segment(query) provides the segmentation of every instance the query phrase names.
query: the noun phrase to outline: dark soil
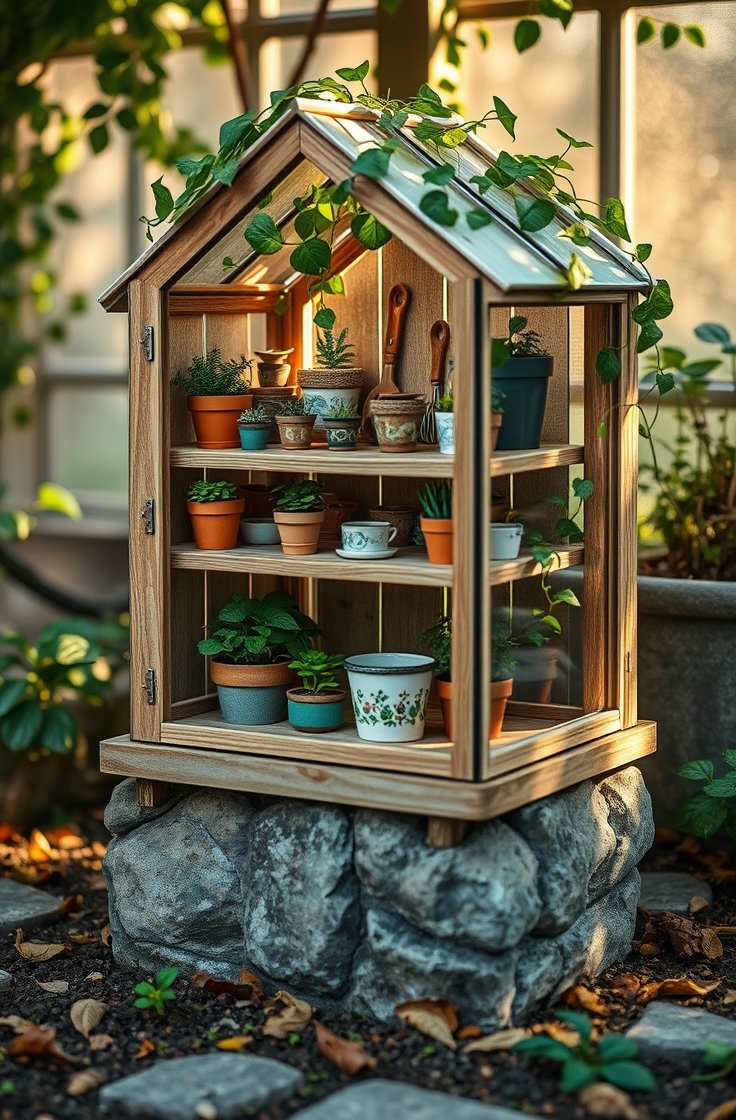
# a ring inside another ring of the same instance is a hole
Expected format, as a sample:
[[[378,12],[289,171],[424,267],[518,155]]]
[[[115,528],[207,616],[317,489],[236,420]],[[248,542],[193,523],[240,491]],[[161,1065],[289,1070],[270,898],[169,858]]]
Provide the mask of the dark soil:
[[[110,1080],[141,1070],[158,1059],[211,1052],[219,1041],[244,1034],[254,1037],[248,1052],[284,1061],[304,1071],[305,1085],[296,1098],[264,1115],[260,1120],[282,1120],[322,1097],[366,1075],[393,1078],[480,1101],[506,1105],[528,1113],[571,1120],[589,1115],[574,1097],[557,1092],[556,1066],[511,1052],[463,1054],[464,1041],[455,1052],[412,1029],[378,1023],[359,1016],[318,1016],[327,1027],[346,1039],[360,1040],[378,1065],[350,1079],[318,1051],[313,1024],[283,1042],[262,1035],[266,1015],[260,1000],[249,1001],[196,988],[182,974],[174,984],[176,1000],[168,1003],[166,1016],[133,1007],[133,986],[149,976],[116,967],[108,941],[107,897],[99,865],[106,835],[99,820],[87,820],[80,830],[84,839],[62,841],[83,845],[65,850],[51,847],[50,858],[33,860],[45,853],[0,824],[0,870],[67,900],[68,916],[27,939],[68,944],[69,950],[42,964],[23,959],[10,936],[0,945],[0,966],[13,974],[16,986],[0,995],[0,1018],[12,1015],[57,1029],[57,1044],[81,1065],[72,1065],[39,1057],[9,1057],[5,1049],[14,1037],[12,1026],[0,1025],[0,1120],[94,1120],[98,1114],[96,1088],[77,1098],[66,1094],[70,1076],[89,1067]],[[597,1031],[621,1031],[643,1013],[634,993],[624,993],[616,981],[624,973],[645,981],[686,976],[703,983],[721,979],[720,986],[706,997],[679,1001],[736,1019],[736,1003],[722,1002],[730,986],[736,987],[736,937],[723,937],[724,956],[712,961],[679,959],[669,950],[647,957],[635,951],[588,987],[610,1008],[605,1016],[592,1016]],[[644,869],[686,870],[712,883],[716,903],[697,918],[702,924],[736,925],[736,855],[698,850],[698,844],[664,833]],[[736,1095],[736,1085],[726,1079],[708,1083],[692,1081],[687,1070],[664,1064],[652,1069],[660,1085],[657,1094],[632,1094],[642,1118],[653,1120],[703,1120],[713,1108]],[[83,997],[105,1002],[109,1009],[93,1034],[110,1036],[105,1049],[95,1050],[70,1024],[70,1006]],[[39,982],[67,980],[69,992],[55,995],[42,990]],[[555,1020],[551,1011],[536,1015],[538,1024]]]

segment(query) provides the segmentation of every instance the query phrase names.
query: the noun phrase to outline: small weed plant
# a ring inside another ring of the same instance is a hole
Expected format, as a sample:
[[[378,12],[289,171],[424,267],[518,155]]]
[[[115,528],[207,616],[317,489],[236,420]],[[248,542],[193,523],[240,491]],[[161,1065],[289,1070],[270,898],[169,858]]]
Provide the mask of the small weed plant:
[[[311,649],[307,649],[290,663],[289,668],[293,669],[301,679],[303,688],[310,693],[317,694],[323,691],[339,689],[339,684],[335,676],[336,672],[341,668],[344,660],[343,655],[329,655],[321,651]]]
[[[306,411],[304,399],[300,397],[288,398],[279,405],[278,416],[289,417],[306,416]]]
[[[316,365],[322,368],[347,368],[353,366],[355,362],[354,347],[347,342],[348,328],[344,328],[336,338],[330,328],[318,332],[317,344]]]
[[[162,970],[156,974],[153,983],[145,981],[138,984],[134,987],[134,993],[138,997],[134,1002],[135,1007],[143,1009],[153,1009],[160,1015],[164,1015],[166,1002],[175,1000],[176,996],[172,987],[179,973],[178,967],[171,967]]]
[[[237,487],[232,483],[225,480],[211,481],[202,479],[192,484],[187,494],[188,500],[197,503],[202,503],[233,500],[237,498]]]
[[[177,371],[170,384],[191,396],[235,395],[246,393],[251,383],[243,378],[244,371],[251,368],[253,362],[242,355],[237,359],[233,359],[223,362],[219,348],[213,348],[205,356],[195,355],[186,371]]]
[[[322,486],[319,482],[312,480],[305,480],[288,485],[283,484],[274,488],[271,493],[278,496],[276,503],[276,510],[283,513],[310,512],[317,512],[323,508]]]
[[[677,770],[680,776],[690,780],[703,783],[701,789],[693,795],[681,806],[676,821],[676,827],[683,831],[706,839],[713,836],[723,825],[730,838],[736,840],[736,750],[727,750],[722,754],[727,773],[716,779],[714,764],[709,760],[699,760],[688,762]]]

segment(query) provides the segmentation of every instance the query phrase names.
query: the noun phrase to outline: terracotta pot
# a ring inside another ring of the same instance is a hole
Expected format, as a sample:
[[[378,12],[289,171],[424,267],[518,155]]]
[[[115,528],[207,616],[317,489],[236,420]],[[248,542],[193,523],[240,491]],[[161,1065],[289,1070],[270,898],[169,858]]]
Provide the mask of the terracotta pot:
[[[195,431],[197,446],[206,449],[221,449],[241,446],[237,423],[240,413],[252,406],[252,393],[235,395],[187,396],[187,406],[190,411]]]
[[[291,685],[295,678],[287,660],[264,665],[226,663],[213,658],[210,662],[210,676],[213,683],[227,687],[250,688],[260,688],[281,685],[285,687]]]
[[[358,511],[358,504],[353,502],[341,502],[337,495],[329,493],[323,493],[323,499],[326,505],[325,518],[320,533],[320,540],[327,541],[341,541],[341,529],[343,522],[356,519]]]
[[[507,702],[513,688],[513,678],[490,683],[490,718],[489,739],[494,740],[500,738]],[[453,709],[453,682],[440,678],[435,679],[436,692],[440,702],[445,733],[450,740],[454,739]]]
[[[452,519],[434,519],[421,516],[419,520],[421,530],[424,536],[430,563],[437,564],[453,564],[453,524]]]
[[[274,510],[274,519],[278,526],[283,550],[286,555],[310,555],[317,552],[320,530],[325,517],[325,511],[288,513]]]
[[[314,414],[306,414],[302,416],[276,416],[277,423],[282,447],[288,450],[295,450],[310,449],[315,419]]]
[[[232,499],[232,500],[209,502],[198,502],[188,501],[187,506],[191,519],[196,547],[205,550],[226,550],[233,549],[237,543],[240,520],[244,506],[244,499]]]
[[[503,413],[497,412],[491,412],[491,449],[495,450],[497,446],[498,440],[503,419]]]
[[[492,500],[491,505],[491,511],[490,518],[491,522],[504,522],[509,508],[507,498],[503,498],[499,500]]]

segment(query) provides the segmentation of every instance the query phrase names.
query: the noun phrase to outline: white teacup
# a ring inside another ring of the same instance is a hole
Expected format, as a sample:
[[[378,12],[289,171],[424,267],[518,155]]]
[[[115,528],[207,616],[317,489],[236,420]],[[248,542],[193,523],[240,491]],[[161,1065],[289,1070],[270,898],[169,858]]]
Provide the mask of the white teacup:
[[[367,553],[385,551],[396,536],[398,530],[388,522],[382,521],[356,521],[343,523],[341,528],[343,547],[344,551]]]

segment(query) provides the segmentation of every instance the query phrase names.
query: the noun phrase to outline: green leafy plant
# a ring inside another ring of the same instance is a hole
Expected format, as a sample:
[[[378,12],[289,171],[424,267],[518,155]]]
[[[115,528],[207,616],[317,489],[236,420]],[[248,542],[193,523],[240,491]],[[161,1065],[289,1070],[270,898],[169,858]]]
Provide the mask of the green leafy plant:
[[[314,480],[304,480],[290,484],[282,484],[272,489],[271,493],[278,496],[275,508],[280,512],[315,512],[325,507],[322,495],[323,489],[322,484]]]
[[[707,1040],[704,1046],[703,1061],[706,1065],[718,1067],[711,1072],[691,1075],[694,1081],[712,1081],[730,1076],[736,1069],[736,1047],[714,1040]]]
[[[233,500],[237,498],[237,488],[235,484],[224,480],[212,481],[201,479],[192,484],[187,493],[188,500],[193,502],[202,503]]]
[[[512,316],[509,321],[508,332],[506,338],[493,338],[492,343],[491,361],[493,370],[497,368],[510,358],[516,357],[545,356],[549,353],[544,347],[540,335],[535,331],[527,328],[528,319],[522,316]]]
[[[290,658],[295,659],[311,648],[313,638],[320,636],[321,632],[313,620],[299,611],[292,596],[282,591],[273,591],[261,599],[249,598],[235,592],[221,609],[208,637],[197,643],[199,652],[227,663],[264,665]]]
[[[270,424],[271,422],[269,415],[261,405],[256,407],[247,409],[242,412],[239,417],[239,424],[254,425]]]
[[[279,404],[277,416],[303,416],[307,414],[305,404],[303,397],[294,397],[285,399]]]
[[[417,494],[417,498],[424,516],[429,519],[452,519],[452,485],[446,478],[441,480],[428,482]]]
[[[596,1081],[606,1081],[626,1091],[656,1092],[657,1084],[650,1071],[638,1060],[638,1044],[633,1040],[617,1034],[605,1034],[596,1045],[592,1040],[592,1024],[587,1015],[577,1012],[555,1011],[556,1017],[570,1025],[580,1038],[576,1045],[570,1045],[541,1033],[525,1039],[515,1045],[514,1049],[535,1058],[543,1058],[560,1064],[559,1091],[573,1094]]]
[[[351,405],[346,403],[341,403],[334,406],[327,412],[323,414],[323,419],[336,420],[344,419],[351,420],[361,419],[359,415]]]
[[[345,368],[354,365],[355,359],[354,347],[347,343],[348,328],[344,328],[336,338],[332,330],[328,328],[318,332],[316,347],[316,365],[323,368]]]
[[[503,401],[506,399],[506,394],[492,387],[491,402],[491,412],[496,413],[504,413]]]
[[[177,371],[171,381],[172,386],[192,396],[237,395],[245,393],[250,386],[250,382],[243,379],[243,372],[252,367],[252,361],[241,355],[240,359],[234,358],[224,362],[219,348],[215,347],[204,356],[195,354],[186,371]]]
[[[507,626],[495,622],[492,626],[491,633],[491,679],[495,682],[512,678],[518,660],[514,657],[514,649],[517,644]]]
[[[145,1009],[153,1009],[160,1015],[164,1015],[166,1002],[176,1000],[176,995],[171,989],[179,973],[178,967],[171,967],[159,971],[156,975],[153,983],[144,981],[134,986],[134,993],[138,997],[134,1002],[135,1007]]]
[[[435,405],[435,411],[443,413],[453,413],[454,409],[454,399],[451,392],[447,392],[440,396]]]
[[[289,668],[293,669],[301,679],[304,689],[315,694],[325,690],[334,690],[339,688],[339,684],[335,676],[336,672],[343,666],[343,655],[329,655],[321,651],[307,648],[302,654],[297,657],[289,664]]]
[[[443,614],[433,626],[427,629],[419,636],[418,643],[419,647],[425,649],[437,662],[436,672],[438,677],[451,680],[452,628],[451,617]],[[513,656],[514,640],[506,627],[497,624],[492,627],[491,638],[491,681],[506,680],[513,676],[513,670],[517,663]]]
[[[680,808],[676,821],[676,828],[703,838],[709,838],[723,826],[731,839],[736,840],[736,750],[727,750],[722,754],[727,773],[716,779],[714,764],[709,760],[690,761],[679,768],[678,773],[683,778],[703,783],[702,788],[688,799]]]

